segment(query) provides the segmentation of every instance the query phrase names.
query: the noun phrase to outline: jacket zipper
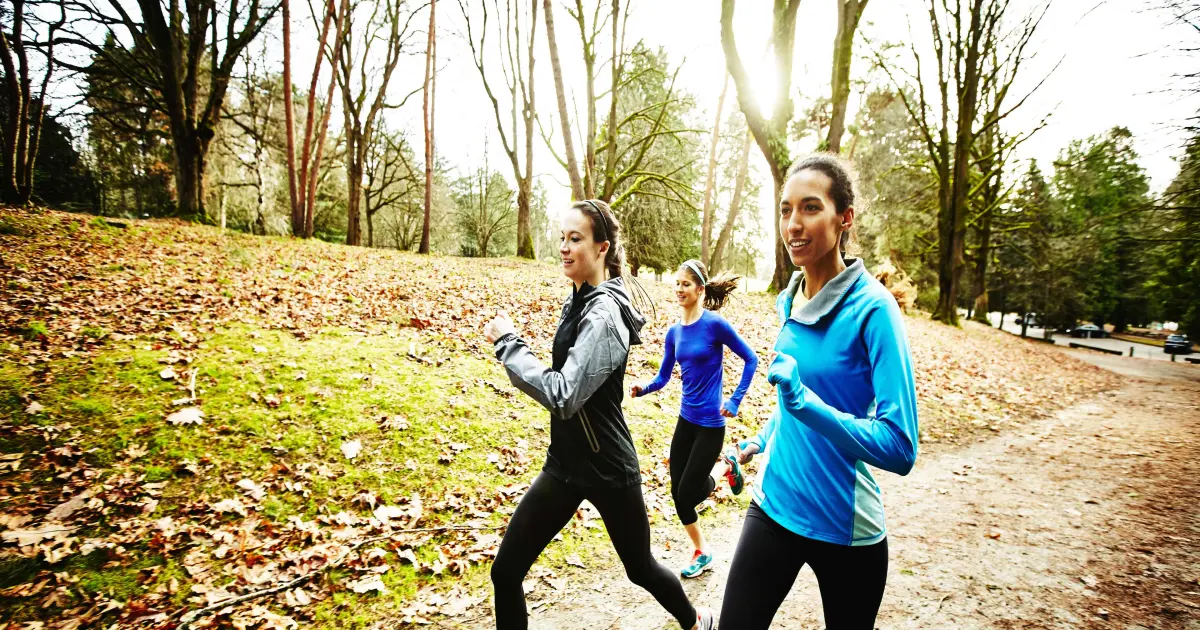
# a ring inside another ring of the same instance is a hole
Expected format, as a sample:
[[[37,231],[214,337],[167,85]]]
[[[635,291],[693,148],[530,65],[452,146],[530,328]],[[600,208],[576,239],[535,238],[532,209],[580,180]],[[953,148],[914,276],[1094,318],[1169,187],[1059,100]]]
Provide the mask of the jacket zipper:
[[[601,448],[585,410],[581,408],[580,411],[580,417],[582,426],[590,447],[594,453],[599,453]]]

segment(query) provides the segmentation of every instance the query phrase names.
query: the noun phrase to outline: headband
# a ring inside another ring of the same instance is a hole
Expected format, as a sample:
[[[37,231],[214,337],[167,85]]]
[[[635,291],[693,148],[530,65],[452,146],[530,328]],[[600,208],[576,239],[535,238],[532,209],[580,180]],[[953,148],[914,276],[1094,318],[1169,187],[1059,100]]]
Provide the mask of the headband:
[[[690,269],[700,278],[702,286],[706,286],[708,284],[707,280],[705,276],[701,271],[698,265],[696,265],[693,261],[689,260],[682,264]]]
[[[605,231],[605,241],[611,242],[611,231],[603,212],[590,200],[584,200],[583,202],[591,206],[600,217],[604,225]]]

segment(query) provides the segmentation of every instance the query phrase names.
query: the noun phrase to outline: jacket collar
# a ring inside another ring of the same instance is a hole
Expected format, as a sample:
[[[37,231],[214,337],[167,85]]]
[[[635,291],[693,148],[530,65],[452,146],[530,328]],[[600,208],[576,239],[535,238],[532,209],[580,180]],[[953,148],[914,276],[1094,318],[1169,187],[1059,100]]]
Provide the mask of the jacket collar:
[[[792,317],[792,306],[798,294],[803,299],[799,292],[803,284],[804,276],[802,271],[794,272],[787,287],[780,295],[776,302],[778,315],[781,323],[786,322],[789,318],[806,325],[813,325],[832,311],[854,285],[865,270],[862,259],[846,259],[847,268],[830,281]]]

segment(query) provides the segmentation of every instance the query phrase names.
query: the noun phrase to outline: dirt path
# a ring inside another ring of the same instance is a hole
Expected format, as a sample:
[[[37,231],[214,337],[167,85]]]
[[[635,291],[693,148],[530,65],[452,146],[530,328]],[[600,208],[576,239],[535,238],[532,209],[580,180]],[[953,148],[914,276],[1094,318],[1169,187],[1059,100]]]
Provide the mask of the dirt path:
[[[908,478],[880,474],[888,509],[891,553],[888,585],[877,626],[881,628],[1177,628],[1200,630],[1200,431],[1200,367],[1072,353],[1127,377],[1125,388],[1105,394],[1007,434],[963,448],[927,451]],[[668,616],[615,569],[603,577],[583,570],[555,579],[557,590],[535,576],[531,628],[672,628]],[[730,558],[740,530],[741,516],[721,520],[705,519],[718,560],[716,570],[685,585],[694,601],[719,609]],[[774,628],[822,628],[820,605],[814,577],[806,567],[777,616]],[[681,564],[685,540],[676,527],[654,533],[656,548],[671,547],[663,562]],[[467,622],[466,627],[491,627],[486,613]],[[725,630],[737,628],[733,620],[725,620]]]

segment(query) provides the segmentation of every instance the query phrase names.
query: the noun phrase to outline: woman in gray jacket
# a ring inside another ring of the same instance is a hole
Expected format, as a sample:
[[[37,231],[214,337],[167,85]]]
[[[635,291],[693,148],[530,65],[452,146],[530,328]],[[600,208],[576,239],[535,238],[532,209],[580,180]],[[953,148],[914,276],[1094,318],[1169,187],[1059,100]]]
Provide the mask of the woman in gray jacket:
[[[530,567],[551,540],[568,523],[585,498],[597,508],[630,580],[650,592],[685,630],[712,630],[715,626],[711,610],[692,607],[677,576],[653,559],[650,548],[650,529],[642,495],[640,471],[635,448],[621,409],[625,389],[623,381],[630,345],[640,343],[639,332],[645,321],[630,302],[621,275],[624,258],[619,225],[606,202],[594,200],[576,203],[561,219],[561,256],[564,275],[573,281],[573,292],[565,304],[554,340],[551,366],[541,363],[517,334],[511,319],[503,312],[484,327],[513,384],[551,412],[551,439],[545,464],[511,518],[491,570],[498,630],[527,628],[527,613],[522,583]]]

